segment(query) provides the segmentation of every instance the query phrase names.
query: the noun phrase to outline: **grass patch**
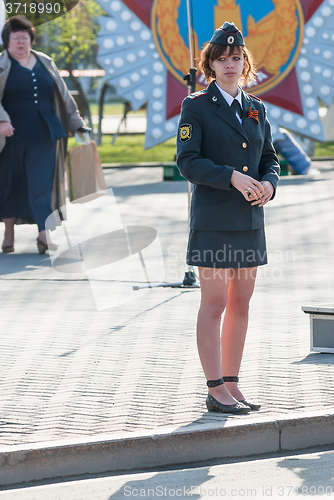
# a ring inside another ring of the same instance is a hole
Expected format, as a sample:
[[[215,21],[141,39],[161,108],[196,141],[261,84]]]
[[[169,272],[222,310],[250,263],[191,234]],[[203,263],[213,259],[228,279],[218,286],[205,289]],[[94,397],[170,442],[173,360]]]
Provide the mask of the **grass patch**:
[[[140,135],[132,136],[129,134],[118,137],[114,146],[110,146],[111,136],[107,135],[103,137],[102,146],[99,147],[99,153],[103,163],[132,163],[150,161],[171,161],[174,157],[176,150],[176,143],[175,138],[168,141],[149,150],[144,150],[144,135]],[[325,157],[329,156],[334,157],[334,141],[329,142],[316,143],[314,156],[319,157]],[[105,102],[103,110],[103,115],[123,115],[125,105],[121,102]],[[98,115],[98,102],[90,102],[89,104],[92,115]],[[146,114],[146,109],[141,109],[135,112],[137,114]],[[74,139],[70,139],[69,143],[72,148],[75,144]],[[128,114],[135,114],[131,110]]]
[[[133,135],[128,134],[118,136],[114,145],[111,145],[112,135],[104,135],[102,139],[102,145],[97,147],[102,163],[128,163],[151,162],[166,162],[173,161],[176,153],[176,136],[163,143],[146,150],[144,149],[145,139],[145,135],[143,134]],[[68,147],[70,149],[78,145],[73,137],[69,139]]]
[[[313,154],[317,157],[326,157],[331,156],[329,157],[334,157],[334,141],[328,141],[330,142],[317,143],[315,149],[315,153]]]
[[[146,150],[144,149],[145,139],[145,134],[125,134],[117,137],[114,145],[111,145],[112,135],[103,135],[102,141],[102,145],[97,147],[102,163],[129,163],[152,162],[168,162],[173,161],[176,153],[176,136],[163,143]],[[315,156],[318,157],[329,156],[334,157],[334,141],[330,142],[320,143],[316,143]],[[73,137],[69,139],[69,149],[78,146]]]
[[[124,107],[123,103],[119,102],[120,103],[116,102],[117,103],[105,103],[103,107],[103,116],[112,115],[123,115],[124,111]],[[94,115],[98,116],[98,103],[92,102],[89,103],[90,110],[92,115]],[[143,109],[138,110],[134,113],[139,114],[145,114],[147,110]],[[131,111],[127,114],[135,114],[133,113],[135,112]]]

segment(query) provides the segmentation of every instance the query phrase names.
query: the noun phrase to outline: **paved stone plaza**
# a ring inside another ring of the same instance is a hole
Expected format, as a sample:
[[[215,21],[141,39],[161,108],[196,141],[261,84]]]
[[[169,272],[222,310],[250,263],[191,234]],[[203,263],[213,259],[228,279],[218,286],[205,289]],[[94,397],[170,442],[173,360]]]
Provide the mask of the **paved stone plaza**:
[[[266,208],[267,237],[270,264],[259,269],[257,285],[251,304],[249,328],[240,375],[240,385],[246,396],[262,403],[261,411],[244,416],[227,416],[207,413],[205,405],[206,387],[196,349],[195,325],[200,296],[200,289],[157,288],[122,305],[98,312],[88,278],[54,272],[48,255],[38,255],[36,245],[37,229],[33,226],[16,227],[15,254],[0,254],[1,334],[0,366],[1,392],[0,420],[1,424],[0,445],[4,447],[103,434],[115,436],[136,431],[153,432],[160,428],[179,429],[212,422],[247,421],[263,416],[282,417],[296,411],[302,416],[308,410],[332,410],[334,402],[334,354],[310,353],[309,317],[301,311],[301,305],[334,302],[334,162],[316,162],[310,175],[303,177],[290,176],[281,179],[276,198]],[[106,169],[105,174],[108,186],[113,188],[124,225],[151,226],[157,230],[164,254],[166,281],[181,281],[187,268],[184,261],[187,236],[187,182],[162,182],[162,168],[134,168],[130,169]]]

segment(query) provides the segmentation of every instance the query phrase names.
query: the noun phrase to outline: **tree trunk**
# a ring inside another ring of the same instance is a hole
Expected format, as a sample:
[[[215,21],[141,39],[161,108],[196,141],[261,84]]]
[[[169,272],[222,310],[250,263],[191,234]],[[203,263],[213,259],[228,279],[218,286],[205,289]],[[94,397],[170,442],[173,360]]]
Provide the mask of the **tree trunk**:
[[[91,136],[95,139],[94,129],[88,101],[85,94],[78,77],[75,77],[72,73],[72,64],[66,64],[66,68],[69,73],[69,77],[75,89],[78,93],[78,96],[73,96],[76,102],[81,116],[88,120],[88,125],[92,130]]]

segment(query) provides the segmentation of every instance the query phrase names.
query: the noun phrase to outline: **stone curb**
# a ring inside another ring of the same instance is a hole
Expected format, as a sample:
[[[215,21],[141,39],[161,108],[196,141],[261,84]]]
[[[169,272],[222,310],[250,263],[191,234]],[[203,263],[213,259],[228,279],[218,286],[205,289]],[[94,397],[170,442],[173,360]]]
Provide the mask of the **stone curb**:
[[[94,473],[124,471],[182,464],[219,458],[231,458],[275,452],[293,450],[334,443],[334,411],[323,411],[289,415],[281,419],[256,418],[248,423],[243,420],[227,420],[214,422],[175,429],[165,428],[160,429],[153,434],[143,432],[117,436],[101,435],[88,439],[87,438],[4,447],[0,451],[0,486],[7,486],[32,481]]]

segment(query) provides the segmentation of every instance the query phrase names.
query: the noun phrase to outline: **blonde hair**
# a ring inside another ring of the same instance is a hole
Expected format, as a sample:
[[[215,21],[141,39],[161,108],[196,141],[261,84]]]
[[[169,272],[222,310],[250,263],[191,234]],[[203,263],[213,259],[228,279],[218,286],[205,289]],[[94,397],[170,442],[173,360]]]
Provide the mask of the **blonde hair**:
[[[252,56],[249,50],[244,46],[230,46],[213,43],[208,43],[202,50],[200,54],[199,65],[200,70],[203,72],[208,82],[209,83],[215,79],[215,72],[211,69],[210,62],[217,60],[229,49],[228,57],[235,53],[235,48],[238,48],[238,52],[244,56],[245,64],[240,80],[242,85],[246,85],[247,81],[251,82],[256,79],[256,67]]]

